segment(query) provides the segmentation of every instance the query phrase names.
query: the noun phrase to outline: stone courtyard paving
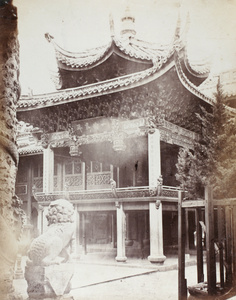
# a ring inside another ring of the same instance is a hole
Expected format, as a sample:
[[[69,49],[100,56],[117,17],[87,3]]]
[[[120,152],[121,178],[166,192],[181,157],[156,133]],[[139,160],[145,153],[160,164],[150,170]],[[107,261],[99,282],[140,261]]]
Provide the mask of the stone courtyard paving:
[[[165,264],[161,266],[150,264],[149,260],[134,260],[130,259],[125,263],[117,263],[111,259],[104,259],[91,256],[85,258],[75,262],[75,273],[72,282],[72,287],[71,294],[75,300],[134,300],[178,300],[178,280],[177,257],[167,258]],[[197,276],[196,261],[195,257],[191,257],[191,259],[186,261],[186,267],[185,271],[188,287],[197,283]],[[22,294],[24,300],[28,299],[27,292],[27,285],[25,279],[16,279],[14,283],[16,291]],[[206,280],[206,265],[204,272]],[[231,298],[231,300],[236,300],[236,297]]]
[[[178,282],[177,257],[168,258],[163,266],[152,264],[146,259],[130,259],[125,263],[118,263],[114,260],[95,257],[90,256],[80,260],[75,263],[75,273],[72,282],[72,288],[71,293],[75,300],[112,299],[112,300],[119,299],[129,300],[138,299],[148,300],[155,299],[159,300],[168,299],[178,300]],[[186,267],[186,276],[188,280],[188,284],[196,284],[196,272],[195,257],[187,262],[192,266]],[[15,290],[22,294],[24,300],[27,299],[27,285],[25,279],[19,279],[14,281]]]
[[[71,293],[75,299],[91,300],[95,299],[100,300],[112,299],[113,300],[134,300],[132,299],[141,300],[165,300],[163,299],[178,300],[178,270],[172,270],[170,271],[163,271],[165,272],[156,271],[142,275],[135,276],[127,278],[122,278],[117,280],[86,287],[75,289],[73,289]],[[190,285],[196,283],[196,266],[190,266],[186,268],[186,276]],[[96,266],[94,270],[96,273]]]

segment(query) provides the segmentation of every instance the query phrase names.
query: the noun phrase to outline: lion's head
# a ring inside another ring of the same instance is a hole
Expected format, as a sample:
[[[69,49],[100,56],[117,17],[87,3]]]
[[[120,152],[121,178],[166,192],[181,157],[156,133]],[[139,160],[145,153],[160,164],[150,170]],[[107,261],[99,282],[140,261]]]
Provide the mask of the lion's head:
[[[50,203],[50,204],[48,208],[48,213],[46,216],[46,217],[48,221],[48,225],[59,223],[72,223],[73,221],[74,208],[72,204],[68,201],[64,199],[59,199]]]

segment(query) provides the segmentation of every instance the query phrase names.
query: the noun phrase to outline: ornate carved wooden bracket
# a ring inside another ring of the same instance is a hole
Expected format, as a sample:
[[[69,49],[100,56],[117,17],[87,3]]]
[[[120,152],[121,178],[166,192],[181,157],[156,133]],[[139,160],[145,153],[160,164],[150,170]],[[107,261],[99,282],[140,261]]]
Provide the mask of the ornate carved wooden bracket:
[[[160,207],[161,201],[160,200],[156,200],[156,202],[155,204],[157,211]]]
[[[113,119],[112,122],[112,136],[113,148],[116,152],[117,151],[121,152],[126,150],[126,146],[124,141],[125,137],[125,132],[122,131],[120,127],[120,123],[118,119]]]
[[[79,141],[78,137],[75,132],[73,128],[74,127],[69,127],[69,135],[70,143],[69,141],[70,145],[70,152],[69,152],[71,156],[79,156],[83,153],[80,151],[80,147],[81,143]]]

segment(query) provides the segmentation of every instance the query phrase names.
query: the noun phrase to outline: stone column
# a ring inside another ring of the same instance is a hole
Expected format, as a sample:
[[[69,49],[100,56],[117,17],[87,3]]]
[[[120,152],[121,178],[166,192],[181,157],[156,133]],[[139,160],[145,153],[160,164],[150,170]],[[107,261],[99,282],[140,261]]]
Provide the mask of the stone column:
[[[144,244],[144,245],[148,245],[150,244],[149,229],[149,224],[148,213],[146,210],[144,213],[144,242],[143,240]]]
[[[31,208],[32,203],[31,199],[32,195],[31,192],[28,192],[27,201],[27,220],[29,223],[30,225],[31,219],[31,214],[32,206]],[[32,185],[33,187],[32,178],[32,162],[30,162],[30,166],[28,170],[27,178],[28,186],[28,191],[32,191]]]
[[[42,215],[41,224],[42,232],[43,234],[46,230],[47,232],[48,226],[48,222],[47,218],[48,212],[48,207],[44,206],[42,211]]]
[[[162,205],[160,201],[159,208],[156,207],[156,203],[150,202],[149,205],[149,209],[150,229],[150,256],[148,256],[148,260],[152,263],[164,263],[164,262],[166,258],[163,253],[163,240],[162,219]]]
[[[163,236],[162,213],[162,205],[159,199],[156,204],[155,202],[149,202],[149,212],[150,234],[150,255],[148,258],[150,262],[155,263],[163,263],[166,258],[163,254]],[[161,174],[161,160],[160,137],[160,133],[159,129],[154,129],[152,132],[148,133],[148,148],[149,170],[149,187],[152,188],[157,187],[157,180]]]
[[[133,244],[133,240],[130,239],[130,218],[129,213],[126,213],[125,216],[126,216],[125,221],[126,219],[126,234],[125,245],[128,246],[132,246]]]
[[[80,214],[76,206],[75,213],[75,256],[78,257],[79,257],[80,251],[81,253],[80,249],[81,251],[80,242]]]
[[[38,207],[37,213],[38,211],[38,216],[37,223],[38,233],[41,234],[43,233],[43,215],[44,207],[40,205]]]
[[[115,214],[112,213],[112,242],[113,248],[116,248],[117,246],[117,236],[116,223]]]
[[[18,161],[18,153],[16,145],[16,106],[20,93],[20,89],[18,77],[19,75],[19,48],[17,36],[17,13],[16,8],[12,5],[12,1],[0,1],[0,93],[0,229],[0,243],[1,247],[0,264],[0,291],[1,299],[19,299],[15,294],[13,297],[13,287],[12,285],[14,273],[14,269],[18,248],[18,241],[21,233],[22,225],[22,218],[23,212],[20,208],[20,201],[15,195],[15,184]]]
[[[124,262],[128,259],[127,258],[125,255],[125,240],[126,230],[125,213],[123,207],[123,203],[118,203],[116,204],[117,210],[116,208],[117,216],[117,252],[116,261],[120,262]]]
[[[63,186],[64,177],[63,176],[63,171],[62,162],[58,163],[57,164],[57,190],[62,191],[64,187]]]
[[[85,162],[83,162],[81,163],[82,175],[82,189],[85,190],[86,188],[86,167]]]
[[[43,150],[43,192],[46,193],[53,192],[54,188],[54,152],[49,146]]]
[[[148,133],[148,150],[149,178],[149,187],[152,188],[157,186],[157,180],[161,174],[161,158],[160,139],[160,133],[159,129],[153,129],[155,130],[150,133]]]
[[[83,250],[82,250],[84,255],[88,254],[87,253],[87,243],[86,228],[87,230],[86,225],[86,214],[84,211],[82,214],[82,242]]]

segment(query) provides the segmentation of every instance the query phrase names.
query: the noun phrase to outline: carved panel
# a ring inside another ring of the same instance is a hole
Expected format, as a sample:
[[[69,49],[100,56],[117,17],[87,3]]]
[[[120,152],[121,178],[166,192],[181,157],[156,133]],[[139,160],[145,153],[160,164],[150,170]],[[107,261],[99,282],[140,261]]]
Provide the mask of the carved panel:
[[[70,188],[71,187],[82,187],[83,181],[82,175],[80,174],[76,175],[66,175],[65,178],[65,183],[66,187],[68,187],[69,190]]]
[[[97,186],[95,187],[102,188],[110,186],[110,184],[111,172],[104,172],[100,173],[88,173],[87,176],[87,186],[91,188]]]
[[[34,178],[33,181],[33,185],[38,189],[43,189],[43,178],[42,177],[40,178]]]
[[[16,185],[16,194],[19,195],[26,195],[27,193],[27,185],[18,185],[20,184]]]

